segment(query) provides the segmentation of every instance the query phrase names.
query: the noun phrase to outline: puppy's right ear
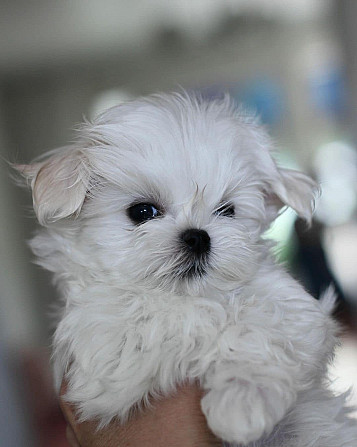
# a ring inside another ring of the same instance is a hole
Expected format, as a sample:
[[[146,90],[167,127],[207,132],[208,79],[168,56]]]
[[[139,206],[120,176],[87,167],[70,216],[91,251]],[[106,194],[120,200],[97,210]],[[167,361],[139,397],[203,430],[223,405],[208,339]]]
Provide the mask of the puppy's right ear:
[[[14,168],[25,178],[32,189],[33,204],[36,215],[40,224],[47,225],[60,219],[79,213],[84,202],[89,183],[90,175],[89,164],[87,158],[81,150],[71,147],[61,149],[51,152],[45,160],[26,165],[14,165]]]

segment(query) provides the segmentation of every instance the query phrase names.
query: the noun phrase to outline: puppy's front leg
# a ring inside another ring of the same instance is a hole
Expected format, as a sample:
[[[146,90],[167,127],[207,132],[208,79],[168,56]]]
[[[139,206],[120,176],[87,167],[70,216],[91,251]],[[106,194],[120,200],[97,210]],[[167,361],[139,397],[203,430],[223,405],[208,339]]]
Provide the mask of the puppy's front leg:
[[[241,364],[232,362],[228,363],[218,363],[214,365],[206,376],[204,386],[206,393],[201,402],[202,409],[207,419],[208,425],[217,436],[229,442],[243,444],[258,440],[262,436],[269,433],[283,417],[296,399],[296,393],[289,377],[279,373],[279,369],[262,364],[248,365],[243,358]]]
[[[216,340],[216,355],[203,381],[206,394],[202,401],[202,407],[211,428],[217,435],[228,441],[244,444],[258,439],[263,435],[269,433],[295,402],[298,392],[311,388],[323,375],[326,362],[335,342],[335,326],[317,302],[301,290],[300,286],[289,279],[289,288],[274,291],[274,295],[268,299],[252,300],[239,315],[235,317],[235,322],[226,328]]]
[[[217,360],[212,363],[202,383],[206,393],[201,402],[202,408],[210,427],[215,434],[226,441],[241,444],[245,444],[257,440],[262,436],[269,433],[282,418],[295,401],[297,396],[296,373],[298,366],[286,353],[282,346],[278,346],[271,339],[270,343],[257,333],[234,338],[238,341],[234,346],[225,346],[225,341],[218,340]],[[221,338],[232,339],[232,331],[222,334]]]

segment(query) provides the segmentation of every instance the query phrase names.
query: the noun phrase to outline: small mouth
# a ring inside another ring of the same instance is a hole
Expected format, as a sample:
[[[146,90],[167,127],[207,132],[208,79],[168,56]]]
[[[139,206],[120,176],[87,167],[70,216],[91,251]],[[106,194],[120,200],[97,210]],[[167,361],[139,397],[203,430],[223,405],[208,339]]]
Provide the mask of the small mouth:
[[[176,274],[180,279],[187,280],[204,277],[203,276],[207,273],[208,264],[206,260],[201,259],[199,260],[192,260],[192,261],[182,265]]]

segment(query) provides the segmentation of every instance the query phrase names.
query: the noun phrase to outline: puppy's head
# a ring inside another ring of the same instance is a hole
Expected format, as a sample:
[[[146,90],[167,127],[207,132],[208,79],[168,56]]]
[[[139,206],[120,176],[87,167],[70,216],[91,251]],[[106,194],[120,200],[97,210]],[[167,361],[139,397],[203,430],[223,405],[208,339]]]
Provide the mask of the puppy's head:
[[[262,234],[284,206],[290,206],[304,219],[311,220],[316,184],[300,172],[278,168],[270,154],[270,140],[256,122],[235,110],[228,98],[208,103],[182,94],[152,96],[110,109],[94,121],[83,126],[77,145],[55,151],[42,161],[18,168],[32,186],[34,206],[39,222],[48,229],[35,239],[34,248],[46,267],[70,281],[100,282],[127,289],[162,289],[195,294],[208,287],[229,289],[250,278],[256,269],[263,249]]]

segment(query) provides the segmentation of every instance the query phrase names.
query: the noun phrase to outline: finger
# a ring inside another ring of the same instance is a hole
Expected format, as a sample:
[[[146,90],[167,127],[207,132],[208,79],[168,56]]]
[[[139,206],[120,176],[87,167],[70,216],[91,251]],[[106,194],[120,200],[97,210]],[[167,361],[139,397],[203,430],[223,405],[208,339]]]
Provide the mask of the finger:
[[[81,447],[70,425],[67,425],[66,430],[66,436],[69,443],[71,447]]]
[[[67,438],[68,434],[69,428],[72,433],[70,436],[74,437],[76,444],[74,444],[75,447],[79,446],[78,440],[79,430],[78,424],[76,420],[74,408],[62,397],[66,394],[67,388],[67,382],[63,381],[60,389],[59,404],[65,419],[67,422]]]

